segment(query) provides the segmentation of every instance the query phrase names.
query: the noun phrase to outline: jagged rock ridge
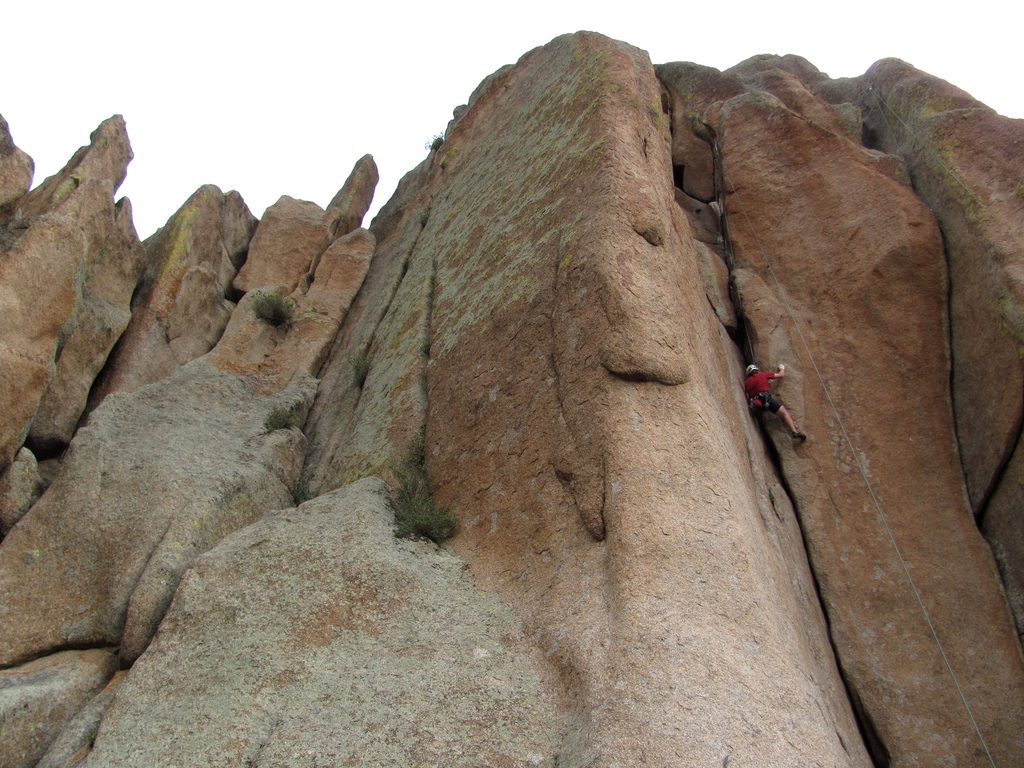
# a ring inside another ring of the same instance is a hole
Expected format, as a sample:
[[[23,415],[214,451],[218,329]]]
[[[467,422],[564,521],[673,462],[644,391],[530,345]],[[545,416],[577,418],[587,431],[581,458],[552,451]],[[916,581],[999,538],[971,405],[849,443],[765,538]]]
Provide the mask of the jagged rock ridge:
[[[1021,623],[1020,421],[1019,291],[1024,127],[898,60],[881,61],[860,78],[833,81],[799,57],[758,56],[724,72],[684,62],[653,67],[644,52],[589,32],[559,38],[485,80],[367,230],[359,228],[378,175],[366,156],[327,208],[284,197],[256,224],[238,195],[203,186],[144,246],[132,245],[128,201],[108,206],[131,152],[115,119],[55,177],[29,193],[24,152],[0,140],[0,265],[20,322],[1,333],[11,382],[0,482],[0,653],[4,731],[37,735],[0,746],[11,765],[316,764],[361,765],[1012,765],[1023,747],[1024,667],[1010,606]],[[444,553],[390,537],[382,482],[422,425],[435,498],[455,510],[461,529]],[[89,273],[124,272],[132,317],[115,349],[63,358],[89,307]],[[739,387],[744,361],[789,363],[781,394],[812,439],[795,447],[776,419],[751,419]],[[29,707],[40,667],[69,668],[65,648],[95,647],[97,673],[66,690],[42,731]],[[48,262],[52,315],[37,318],[24,299],[42,246],[65,256]],[[83,381],[59,431],[45,404],[60,381]],[[96,243],[121,243],[110,266],[97,261]],[[127,671],[107,683],[114,651]]]

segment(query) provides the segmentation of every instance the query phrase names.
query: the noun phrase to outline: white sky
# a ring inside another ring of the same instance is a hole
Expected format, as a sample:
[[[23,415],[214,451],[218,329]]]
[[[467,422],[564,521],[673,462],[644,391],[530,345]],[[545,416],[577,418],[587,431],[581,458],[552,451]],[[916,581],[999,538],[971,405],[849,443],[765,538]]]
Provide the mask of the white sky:
[[[833,78],[860,75],[877,59],[893,55],[959,86],[1004,115],[1024,119],[1020,35],[1024,25],[1024,2],[981,0],[973,3],[921,2],[715,2],[547,2],[466,3],[291,0],[287,2],[217,0],[100,4],[75,0],[14,0],[2,13],[0,112],[8,121],[15,143],[36,160],[35,184],[58,171],[101,121],[115,113],[124,114],[135,156],[119,194],[131,198],[137,230],[144,239],[163,223],[204,182],[239,191],[257,217],[283,193],[326,206],[361,155],[372,152],[382,175],[371,215],[390,197],[400,177],[425,157],[424,143],[444,129],[453,111],[486,75],[562,33],[588,28],[647,50],[653,62],[690,61],[725,69],[757,53],[799,53]]]

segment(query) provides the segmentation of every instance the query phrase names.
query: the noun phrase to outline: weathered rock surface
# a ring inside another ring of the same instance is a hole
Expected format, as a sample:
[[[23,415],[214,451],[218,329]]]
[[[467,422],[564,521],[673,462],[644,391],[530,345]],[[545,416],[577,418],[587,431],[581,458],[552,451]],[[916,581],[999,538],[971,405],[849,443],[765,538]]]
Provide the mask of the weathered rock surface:
[[[145,252],[134,228],[130,202],[124,198],[112,209],[108,233],[99,249],[90,252],[85,261],[81,303],[74,328],[61,348],[54,375],[39,405],[28,438],[36,446],[52,450],[70,442],[87,402],[93,382],[105,363],[109,353],[131,320],[130,302],[145,262]],[[108,192],[103,199],[110,205],[110,196]],[[73,194],[82,194],[85,186]],[[101,186],[97,191],[106,193]]]
[[[12,139],[7,121],[0,114],[0,216],[7,212],[29,189],[34,173],[34,164],[31,158],[14,144]]]
[[[233,281],[234,289],[243,293],[264,286],[279,285],[288,293],[303,287],[303,278],[310,279],[326,249],[334,242],[357,229],[370,205],[378,178],[378,171],[371,155],[366,155],[357,162],[351,174],[325,211],[314,203],[283,196],[266,211],[254,235],[247,261]]]
[[[102,691],[96,695],[73,717],[52,742],[35,768],[71,768],[79,763],[90,751],[103,718],[114,698],[114,693],[126,673],[118,671],[110,680]]]
[[[881,148],[904,158],[918,195],[933,209],[942,227],[950,268],[950,333],[952,340],[952,393],[958,441],[970,499],[975,514],[984,519],[992,514],[999,522],[984,526],[1008,583],[1024,583],[1024,564],[1019,543],[1024,539],[1024,491],[1019,482],[1019,472],[1007,469],[1013,455],[1021,453],[1021,431],[1024,418],[1024,219],[1024,121],[1004,118],[952,85],[892,58],[878,62],[847,87],[864,110],[867,136]],[[1018,596],[1013,602],[1018,624],[1024,625],[1024,606]]]
[[[291,320],[276,327],[256,316],[257,291],[243,297],[216,349],[165,378],[131,393],[107,397],[73,441],[56,480],[0,548],[0,664],[8,664],[66,645],[120,644],[121,659],[131,662],[145,649],[169,603],[182,573],[192,560],[227,534],[255,520],[267,510],[290,505],[305,451],[305,440],[300,430],[315,393],[314,372],[319,368],[365,270],[374,243],[371,234],[358,229],[321,258],[311,281],[291,297]],[[25,622],[12,618],[30,612]],[[39,592],[48,597],[35,606]]]
[[[117,658],[113,653],[101,650],[66,651],[33,661],[13,669],[0,670],[0,763],[7,768],[29,768],[35,766],[53,740],[81,707],[106,684],[117,668]]]
[[[224,193],[211,184],[197,190],[157,233],[146,241],[147,264],[134,305],[131,321],[114,351],[90,398],[90,411],[111,392],[130,392],[169,375],[181,366],[211,350],[221,337],[235,304],[228,299],[231,283],[244,257],[257,222],[237,192]]]
[[[4,287],[11,292],[9,324],[0,330],[7,354],[26,358],[25,375],[9,396],[18,399],[9,412],[16,417],[8,422],[5,446],[12,446],[27,437],[38,448],[51,453],[68,442],[83,412],[90,387],[111,349],[130,319],[129,303],[142,267],[143,253],[131,220],[131,206],[126,200],[114,206],[113,195],[123,179],[132,156],[122,118],[116,116],[103,122],[92,135],[90,144],[79,149],[62,171],[19,199],[15,215],[18,232],[4,260]],[[0,463],[11,459],[8,448]]]
[[[813,439],[795,452],[778,421],[767,422],[800,514],[842,670],[877,741],[876,761],[884,755],[895,765],[939,764],[952,756],[960,766],[986,763],[981,746],[906,575],[910,572],[992,754],[1008,759],[1019,751],[1018,738],[1024,718],[1024,667],[989,552],[965,503],[948,392],[949,351],[945,344],[947,281],[942,241],[930,211],[836,125],[827,126],[823,104],[782,68],[772,74],[763,58],[758,60],[757,89],[708,111],[723,161],[726,208],[735,263],[734,279],[756,359],[791,363],[783,396]],[[818,369],[843,420],[839,421],[814,375]],[[930,382],[927,407],[907,407],[922,400],[922,382]],[[889,525],[902,554],[901,562],[886,529]],[[881,501],[887,521],[877,513],[872,496]]]
[[[560,38],[487,77],[368,230],[359,229],[378,174],[367,155],[326,209],[284,197],[258,227],[237,195],[205,187],[146,245],[152,260],[134,302],[135,317],[91,396],[96,407],[62,459],[28,472],[31,498],[44,476],[53,482],[0,545],[0,667],[73,646],[116,646],[128,672],[70,721],[39,765],[71,766],[90,751],[88,765],[396,765],[727,766],[1013,765],[1024,747],[1024,663],[994,560],[1019,619],[1024,615],[1024,494],[1021,251],[1022,122],[1005,120],[955,89],[896,61],[882,61],[861,78],[832,81],[800,57],[756,56],[725,72],[683,62],[652,68],[643,52],[588,32]],[[115,121],[74,168],[0,210],[0,373],[2,470],[16,453],[86,313],[82,268],[101,241],[123,152]],[[423,425],[433,493],[460,518],[452,551],[393,539],[380,481]],[[750,360],[790,364],[779,392],[811,439],[794,447],[776,417],[751,418],[739,383]],[[51,245],[66,263],[37,265]],[[40,288],[52,311],[34,317]]]
[[[90,144],[80,147],[61,171],[47,179],[23,197],[18,206],[20,215],[30,219],[44,214],[60,206],[80,187],[95,182],[102,182],[109,185],[112,195],[124,181],[128,166],[133,157],[123,116],[115,115],[100,124],[90,137]],[[101,228],[91,231],[96,243],[100,242],[106,233]]]
[[[382,209],[372,224],[377,242],[374,257],[322,371],[320,389],[306,427],[310,445],[303,473],[310,495],[330,490],[364,476],[386,474],[390,463],[395,460],[423,422],[426,405],[424,374],[429,349],[429,311],[433,265],[414,255],[415,246],[429,216],[429,192],[430,164],[427,160],[402,180],[394,197]]]
[[[253,382],[218,370],[209,361],[199,360],[163,381],[131,394],[109,397],[74,438],[57,479],[0,546],[0,664],[12,664],[66,645],[119,645],[128,660],[140,654],[170,601],[178,579],[191,560],[229,532],[290,501],[288,467],[280,454],[301,453],[301,434],[286,430],[265,434],[264,422],[273,410],[312,400],[312,384],[299,381],[293,389],[265,397]]]
[[[44,482],[39,473],[35,457],[27,448],[22,448],[7,469],[0,473],[0,536],[5,535],[16,522],[22,517],[41,495],[44,487]]]
[[[367,154],[358,160],[343,186],[327,206],[326,221],[332,238],[342,237],[360,227],[373,199],[375,189],[379,179],[379,173],[372,155]]]
[[[156,640],[118,689],[85,766],[178,766],[183,759],[200,764],[382,766],[409,765],[554,765],[561,719],[543,676],[552,674],[525,639],[512,610],[474,588],[459,558],[432,545],[396,540],[382,482],[368,479],[292,509],[278,512],[230,537],[200,559],[187,574]]]
[[[325,211],[315,203],[295,199],[285,195],[267,209],[254,234],[247,260],[233,281],[234,289],[243,293],[262,286],[283,285],[289,293],[297,287],[301,275],[306,274],[318,254],[322,252],[329,239],[330,228],[325,221]]]
[[[732,475],[751,450],[742,436],[745,404],[715,394],[731,387],[721,327],[707,302],[688,223],[674,202],[667,124],[653,70],[642,53],[591,34],[561,38],[486,81],[449,128],[445,143],[401,185],[395,199],[374,222],[378,252],[333,353],[308,427],[313,445],[305,467],[326,489],[397,456],[426,408],[429,466],[440,499],[460,512],[464,531],[456,541],[480,584],[518,606],[532,636],[559,671],[558,696],[569,702],[569,726],[560,748],[560,764],[700,765],[771,756],[773,765],[803,765],[822,758],[838,765],[868,765],[831,654],[791,511],[770,512],[771,534],[766,533],[767,486],[754,493]],[[361,388],[346,380],[346,369],[357,352],[369,351],[370,370]],[[743,679],[745,717],[768,725],[754,734],[735,709],[736,679]],[[700,699],[693,707],[666,704]],[[429,398],[422,393],[424,365]]]
[[[0,242],[0,307],[4,307],[0,329],[0,414],[0,468],[7,466],[23,444],[40,402],[55,371],[54,359],[64,340],[73,329],[81,299],[84,263],[87,256],[87,242],[80,226],[58,214],[49,214],[34,220],[8,251]]]

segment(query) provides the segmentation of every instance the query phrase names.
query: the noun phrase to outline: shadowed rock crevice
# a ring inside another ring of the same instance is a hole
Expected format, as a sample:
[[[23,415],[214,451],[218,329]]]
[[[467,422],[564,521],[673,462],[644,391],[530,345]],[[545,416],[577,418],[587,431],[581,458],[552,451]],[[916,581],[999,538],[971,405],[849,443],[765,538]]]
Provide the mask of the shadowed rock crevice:
[[[851,707],[859,733],[875,768],[888,768],[891,764],[889,755],[870,716],[844,670],[829,616],[828,604],[823,596],[819,579],[820,565],[815,564],[812,550],[809,546],[799,502],[786,471],[783,458],[776,444],[764,427],[764,418],[775,418],[767,413],[749,415],[756,426],[756,431],[772,469],[793,511],[804,554],[810,567],[810,577],[817,606],[824,621],[828,641],[846,697]],[[730,221],[725,204],[724,174],[718,140],[710,126],[706,126],[707,133],[711,135],[715,177],[721,216],[722,247],[729,270],[730,298],[733,294],[732,266],[735,262],[734,250],[730,237]],[[744,365],[759,362],[753,358],[753,345],[750,332],[751,320],[745,315],[742,303],[738,302],[736,307],[738,320],[730,336]],[[771,498],[773,509],[777,506],[774,498]],[[841,741],[843,736],[836,731]]]
[[[306,427],[311,445],[303,471],[310,498],[364,476],[385,473],[390,462],[399,460],[406,446],[422,424],[425,401],[422,370],[430,358],[423,353],[431,332],[426,319],[428,306],[433,313],[434,292],[430,289],[431,255],[421,253],[420,239],[430,220],[430,165],[427,161],[402,179],[394,197],[384,206],[370,227],[378,244],[364,280],[320,371],[321,385]],[[355,385],[354,363],[363,366],[362,386]]]
[[[1006,452],[999,457],[995,465],[990,483],[984,494],[979,497],[974,514],[979,526],[984,527],[986,517],[991,501],[1003,485],[1014,457],[1022,450],[1021,439],[1024,434],[1024,399],[1022,399],[1020,410],[1011,431]]]

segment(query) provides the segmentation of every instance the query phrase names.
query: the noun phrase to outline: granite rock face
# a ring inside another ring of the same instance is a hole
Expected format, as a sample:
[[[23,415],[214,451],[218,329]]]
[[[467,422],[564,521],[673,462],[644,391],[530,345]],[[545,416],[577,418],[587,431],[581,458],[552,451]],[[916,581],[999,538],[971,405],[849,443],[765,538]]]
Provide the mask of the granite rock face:
[[[396,540],[382,481],[364,480],[292,509],[276,512],[232,536],[198,560],[185,578],[156,640],[117,691],[92,750],[81,766],[179,765],[183,754],[201,764],[381,766],[408,765],[553,765],[562,719],[541,675],[545,665],[523,635],[512,609],[475,588],[458,557],[428,544]]]
[[[206,185],[197,190],[163,227],[146,241],[147,269],[141,280],[130,323],[112,355],[90,398],[90,411],[112,392],[130,392],[169,375],[183,365],[211,350],[221,336],[234,308],[234,302],[229,299],[231,281],[244,260],[256,221],[237,192],[224,193],[216,186]]]
[[[230,532],[253,521],[268,509],[289,506],[302,464],[306,442],[300,430],[316,390],[313,374],[319,367],[372,254],[372,236],[358,229],[322,259],[304,290],[287,299],[291,313],[289,321],[273,326],[256,312],[258,291],[244,296],[216,348],[164,378],[133,392],[108,396],[73,440],[56,480],[0,547],[0,665],[15,663],[66,645],[119,644],[122,659],[130,663],[146,648],[188,563]]]
[[[0,114],[0,217],[9,210],[29,189],[34,173],[34,164],[31,158],[14,144],[7,121]]]
[[[55,358],[64,340],[73,330],[82,295],[83,269],[88,254],[86,238],[81,228],[72,221],[56,213],[36,218],[9,249],[0,243],[0,303],[4,308],[4,324],[0,331],[0,410],[4,415],[0,428],[0,467],[6,467],[22,447],[41,400],[56,372]]]
[[[37,732],[35,710],[16,710],[10,732],[42,734],[31,748],[39,766],[271,765],[826,766],[837,768],[1013,765],[1024,748],[1024,663],[1010,608],[1024,627],[1021,333],[1022,122],[1001,118],[957,89],[890,59],[860,77],[834,81],[798,56],[758,55],[724,72],[684,61],[653,67],[644,52],[589,32],[560,37],[485,78],[367,229],[361,228],[378,174],[366,155],[327,207],[283,197],[257,225],[237,195],[205,186],[145,245],[146,263],[129,327],[91,391],[88,420],[68,437],[28,438],[50,448],[37,466],[23,444],[87,310],[92,246],[110,241],[110,192],[128,155],[115,119],[53,180],[0,206],[0,298],[13,324],[0,326],[2,493],[8,535],[0,544],[0,668],[17,677],[73,648],[91,648],[125,668],[114,684],[51,696],[61,716]],[[432,501],[455,513],[459,532],[446,546],[394,539],[386,487],[421,429]],[[778,417],[750,413],[741,386],[746,363],[788,367],[776,390],[810,438],[794,444]],[[0,133],[0,165],[14,155]]]
[[[854,100],[864,112],[864,132],[869,143],[904,159],[918,196],[933,210],[942,227],[950,273],[950,335],[952,342],[952,394],[958,442],[971,504],[999,561],[1020,630],[1024,630],[1024,489],[1021,480],[1021,432],[1024,421],[1024,363],[1021,355],[1024,327],[1024,120],[1005,118],[952,85],[892,58],[875,63],[864,76],[824,94],[835,101],[837,92]]]
[[[36,501],[43,492],[44,483],[39,473],[37,461],[32,453],[27,448],[22,448],[7,469],[0,473],[0,536],[5,535]]]
[[[379,175],[371,155],[366,155],[358,161],[348,179],[325,210],[314,203],[283,196],[267,210],[254,235],[247,260],[233,281],[234,289],[244,293],[261,286],[280,285],[290,292],[301,286],[304,277],[312,274],[321,256],[332,243],[357,229],[370,205]]]
[[[82,707],[106,684],[117,668],[116,655],[104,650],[66,651],[42,658],[13,669],[0,670],[0,731],[3,735],[0,745],[0,763],[8,768],[31,768],[36,765],[51,742]]]
[[[990,553],[965,502],[949,388],[950,352],[947,341],[949,275],[937,221],[891,163],[879,163],[875,153],[849,138],[833,106],[811,92],[824,78],[804,61],[758,57],[725,73],[743,80],[749,92],[707,105],[702,115],[719,161],[720,194],[729,232],[734,288],[754,361],[790,363],[782,397],[813,439],[795,451],[779,420],[765,421],[800,516],[843,674],[869,728],[876,759],[899,765],[938,764],[952,754],[959,764],[973,764],[981,744],[943,660],[945,654],[992,752],[1008,756],[1018,749],[1016,724],[1024,721],[1024,668]]]
[[[558,39],[483,83],[425,164],[409,175],[373,224],[378,253],[324,373],[324,386],[308,425],[312,446],[305,468],[327,489],[361,473],[385,470],[426,414],[427,462],[439,499],[461,512],[462,531],[454,543],[480,583],[514,605],[557,673],[556,697],[572,703],[558,763],[692,765],[769,753],[777,765],[802,764],[823,753],[840,765],[868,765],[833,659],[793,518],[763,453],[745,432],[744,405],[735,395],[717,403],[713,388],[729,392],[738,361],[705,297],[693,232],[673,193],[668,128],[653,68],[642,53],[591,34]],[[775,724],[753,735],[733,708],[738,675],[750,689],[747,716]],[[757,450],[759,490],[732,475]],[[351,380],[351,360],[364,349],[371,365],[362,387]],[[703,706],[690,710],[664,704],[699,693]],[[696,412],[716,427],[693,432],[688,414]],[[717,723],[713,738],[700,738],[706,717]],[[771,511],[768,487],[779,497],[779,512]],[[720,604],[709,596],[724,588],[730,593]]]
[[[90,387],[131,317],[129,304],[144,263],[144,254],[132,222],[130,201],[114,202],[113,196],[124,178],[132,155],[123,120],[117,115],[102,123],[92,135],[90,145],[81,148],[61,171],[18,199],[8,231],[19,235],[6,238],[3,278],[12,310],[0,335],[7,354],[22,357],[24,373],[7,373],[17,379],[6,396],[16,398],[5,411],[13,416],[6,425],[5,451],[1,463],[11,460],[9,445],[16,449],[27,438],[33,447],[52,454],[68,443],[84,410]]]

